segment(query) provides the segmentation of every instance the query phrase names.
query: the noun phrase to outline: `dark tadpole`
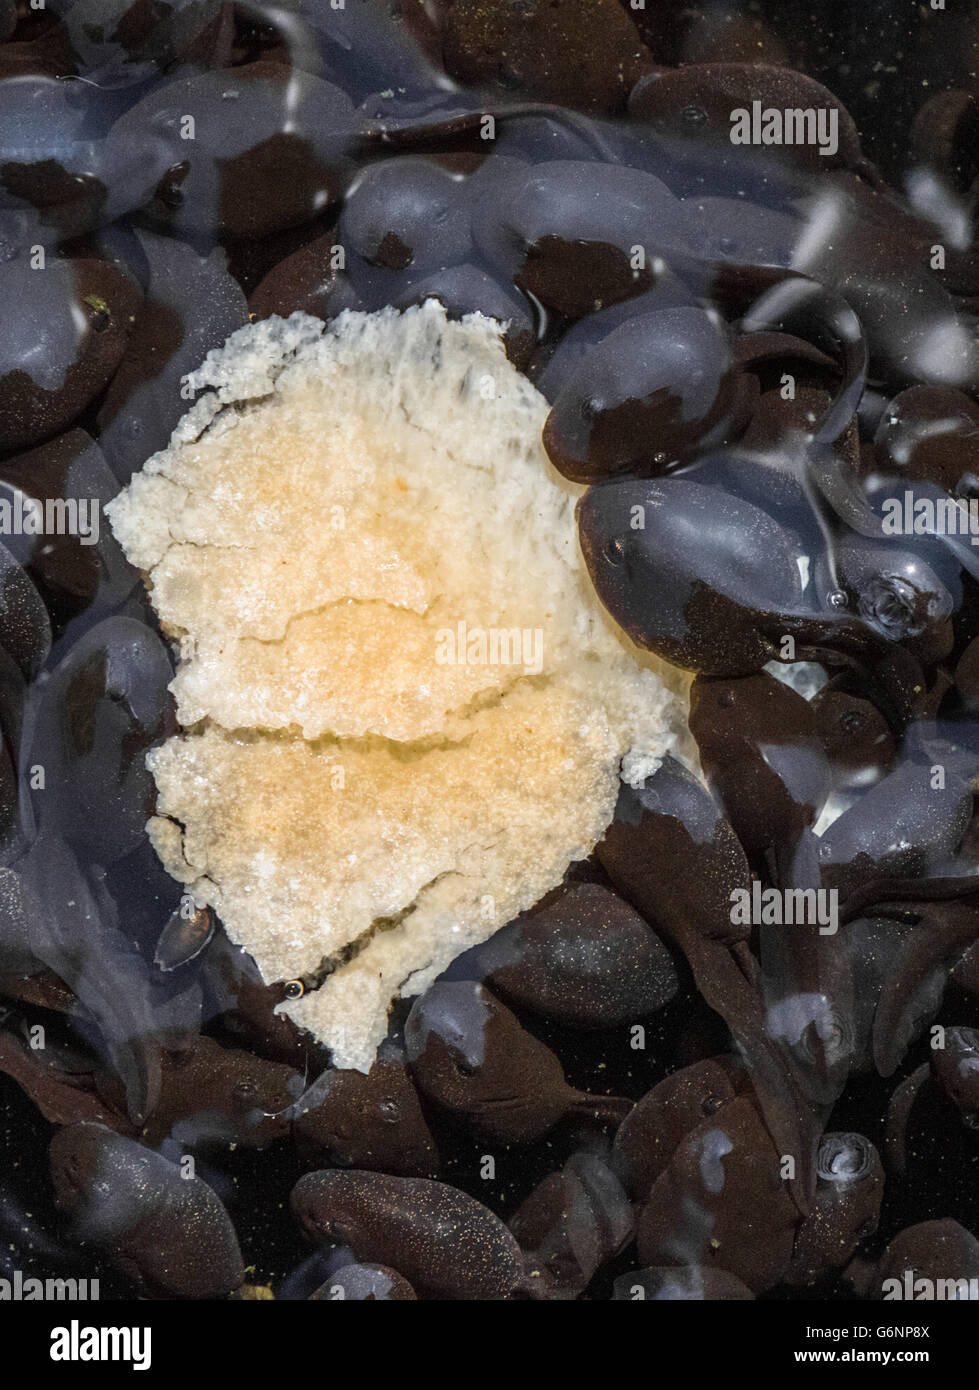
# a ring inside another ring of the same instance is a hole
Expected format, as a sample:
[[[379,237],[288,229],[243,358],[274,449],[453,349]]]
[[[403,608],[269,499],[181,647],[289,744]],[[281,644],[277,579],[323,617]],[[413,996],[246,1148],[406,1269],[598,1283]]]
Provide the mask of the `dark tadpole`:
[[[819,856],[824,885],[837,888],[848,914],[854,916],[857,889],[872,894],[874,879],[880,880],[881,899],[897,900],[902,894],[886,880],[925,878],[951,860],[963,839],[972,817],[971,779],[946,761],[937,745],[934,759],[905,756],[887,776],[869,787],[856,801],[825,829],[820,839]]]
[[[492,989],[514,1004],[573,1028],[609,1028],[638,1020],[662,1009],[679,991],[679,980],[671,954],[655,932],[631,906],[598,883],[573,883],[557,889],[530,912],[500,930],[475,952],[478,965]]]
[[[24,450],[68,429],[110,382],[123,356],[142,297],[133,279],[106,262],[85,254],[73,258],[37,249],[0,264],[0,296],[5,304],[19,306],[17,314],[6,313],[0,351],[0,451]]]
[[[339,198],[351,171],[345,151],[353,130],[353,106],[348,96],[331,83],[271,61],[262,60],[237,67],[173,76],[155,86],[117,121],[110,135],[110,145],[143,145],[166,170],[145,213],[180,236],[204,238],[208,245],[216,235],[256,238],[309,220]]]
[[[629,97],[629,114],[665,133],[713,138],[730,146],[733,111],[751,110],[753,102],[760,101],[762,109],[823,111],[835,114],[837,127],[837,148],[826,155],[818,143],[807,142],[764,147],[799,168],[812,173],[843,167],[872,175],[871,168],[863,156],[857,128],[843,104],[817,81],[791,68],[758,63],[694,63],[675,70],[660,70],[640,79]]]
[[[790,687],[765,671],[736,679],[697,677],[691,688],[690,728],[697,743],[702,767],[755,871],[771,876],[772,866],[792,854],[804,830],[812,826],[830,793],[831,781],[829,763],[822,746],[818,721],[808,701]]]
[[[976,442],[979,437],[979,404],[964,392],[952,387],[917,385],[902,391],[887,404],[874,438],[874,464],[882,471],[909,482],[922,481],[933,483],[953,495],[970,496],[979,485],[979,465]]]
[[[617,1131],[613,1146],[612,1167],[620,1176],[628,1192],[638,1201],[644,1200],[653,1184],[668,1167],[674,1153],[686,1135],[751,1084],[742,1062],[733,1056],[722,1055],[691,1064],[663,1079],[638,1102]]]
[[[596,1272],[622,1251],[634,1233],[633,1207],[619,1182],[604,1161],[596,1155],[583,1152],[572,1156],[561,1171],[551,1174],[535,1187],[507,1224],[526,1255],[525,1291],[532,1297],[545,1300],[572,1300],[582,1295]]]
[[[357,176],[345,198],[339,220],[338,239],[348,254],[371,266],[395,273],[411,267],[416,274],[467,261],[471,247],[469,211],[464,191],[464,182],[431,160],[409,155],[369,165]]]
[[[930,1053],[931,1072],[944,1093],[953,1103],[971,1128],[979,1128],[979,1030],[967,1027],[950,1027],[944,1030],[943,1046],[933,1046]]]
[[[884,1193],[884,1171],[877,1149],[864,1136],[856,1133],[826,1133],[821,1141],[817,1157],[817,1178],[813,1209],[797,1231],[791,1264],[784,1281],[793,1287],[810,1287],[848,1263],[860,1245],[876,1232]]]
[[[592,486],[576,505],[581,548],[598,596],[613,618],[637,644],[679,666],[712,676],[747,675],[773,660],[813,659],[853,666],[866,673],[890,722],[900,726],[909,718],[923,677],[913,656],[858,617],[845,614],[846,595],[815,593],[801,538],[760,507],[725,490],[680,477],[653,480],[627,478]]]
[[[732,911],[735,891],[750,883],[750,870],[742,846],[707,788],[674,758],[667,756],[659,769],[638,788],[622,785],[614,818],[596,852],[611,881],[654,927],[682,949],[690,949],[697,940],[730,946],[746,941],[750,931],[734,922]]]
[[[582,0],[538,6],[519,4],[496,5],[489,11],[481,0],[436,0],[428,8],[438,26],[445,68],[451,76],[468,85],[486,88],[489,96],[536,97],[599,114],[622,112],[631,86],[652,62],[635,26],[632,12],[611,0]]]
[[[616,1127],[632,1104],[620,1098],[588,1095],[568,1085],[558,1056],[521,1026],[514,1014],[479,983],[464,981],[438,981],[414,1002],[405,1026],[405,1041],[412,1077],[425,1096],[484,1136],[515,1143],[532,1141],[550,1130],[567,1114]]]
[[[778,655],[780,636],[791,624],[788,615],[805,614],[809,608],[797,562],[798,540],[761,509],[730,494],[681,478],[657,480],[622,479],[590,488],[578,504],[579,535],[586,564],[601,601],[632,640],[677,665],[712,675],[741,675],[757,669]]]
[[[552,160],[528,169],[517,167],[502,188],[492,187],[476,201],[472,214],[475,243],[490,262],[549,309],[576,318],[649,290],[672,256],[689,255],[691,231],[688,211],[659,178],[639,170],[595,162]]]
[[[59,1067],[56,1051],[53,1058],[45,1060],[11,1027],[0,1030],[0,1071],[17,1084],[49,1123],[62,1126],[85,1122],[100,1123],[118,1132],[132,1135],[134,1131],[126,1116],[101,1099],[94,1090],[92,1073],[82,1074]]]
[[[781,1042],[772,1038],[758,963],[748,947],[751,927],[736,919],[735,906],[741,894],[751,894],[751,876],[743,848],[706,787],[670,756],[638,791],[623,785],[613,821],[596,851],[614,886],[689,960],[700,994],[726,1023],[749,1065],[762,1110],[780,1153],[794,1157],[794,1173],[787,1187],[803,1211],[807,1208],[814,1153],[820,1122],[800,1091],[797,1069]]]
[[[206,1145],[235,1146],[260,1149],[290,1135],[292,1107],[302,1087],[302,1077],[292,1068],[222,1044],[199,1034],[182,1048],[164,1052],[161,1059],[160,1098],[140,1131],[140,1140],[157,1149],[170,1137],[194,1150]],[[95,1078],[99,1096],[118,1109],[125,1108],[124,1089],[117,1077],[104,1073]]]
[[[97,1245],[151,1297],[187,1299],[223,1298],[238,1288],[246,1277],[235,1232],[224,1206],[206,1183],[155,1152],[98,1124],[82,1123],[60,1130],[51,1143],[51,1172],[57,1206],[73,1219],[76,1238]]]
[[[744,1094],[727,1102],[715,1115],[704,1120],[682,1140],[664,1173],[656,1180],[641,1211],[636,1248],[642,1265],[684,1264],[709,1265],[737,1276],[757,1295],[782,1281],[790,1266],[800,1214],[782,1174],[782,1158],[752,1098]]]
[[[203,256],[183,241],[140,229],[128,251],[147,294],[132,330],[127,353],[98,409],[99,444],[119,479],[125,483],[152,453],[166,446],[174,428],[188,408],[184,378],[198,367],[211,349],[221,346],[232,332],[249,321],[245,295],[227,269],[227,253],[220,247]]]
[[[374,1062],[367,1074],[350,1070],[327,1070],[301,1095],[292,1108],[294,1136],[300,1147],[340,1167],[381,1171],[400,1176],[435,1177],[440,1165],[438,1150],[413,1083],[402,1059],[385,1057]]]
[[[515,1294],[524,1273],[520,1247],[503,1222],[483,1205],[464,1192],[440,1182],[359,1171],[325,1171],[306,1174],[292,1191],[291,1208],[308,1236],[319,1243],[328,1242],[349,1247],[360,1261],[383,1264],[397,1270],[414,1288],[438,1297],[467,1300],[504,1300]]]
[[[881,1257],[868,1289],[869,1296],[876,1298],[974,1299],[979,1279],[979,1240],[956,1220],[943,1219],[923,1222],[907,1227],[892,1239]]]
[[[146,751],[173,729],[172,701],[167,689],[174,671],[165,645],[150,628],[133,618],[113,615],[84,634],[35,693],[37,703],[28,764],[45,769],[42,781],[32,776],[34,814],[41,828],[59,833],[98,863],[106,866],[139,846],[154,805],[154,785],[144,761]]]
[[[543,442],[551,460],[564,475],[577,482],[593,482],[624,471],[655,475],[692,456],[709,434],[722,426],[733,405],[736,370],[725,334],[715,319],[703,310],[692,308],[665,309],[647,316],[631,318],[596,345],[563,384],[544,427]]]

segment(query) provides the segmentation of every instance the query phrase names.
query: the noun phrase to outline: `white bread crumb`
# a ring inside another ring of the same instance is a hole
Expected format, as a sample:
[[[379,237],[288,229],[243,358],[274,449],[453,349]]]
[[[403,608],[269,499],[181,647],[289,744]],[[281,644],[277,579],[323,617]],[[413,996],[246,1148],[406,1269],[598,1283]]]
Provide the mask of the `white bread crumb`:
[[[130,560],[144,570],[161,623],[180,642],[181,664],[172,686],[185,733],[147,755],[158,787],[158,808],[147,829],[167,870],[219,913],[230,937],[251,952],[267,982],[315,974],[326,957],[335,967],[321,987],[282,1008],[331,1047],[336,1065],[367,1070],[386,1031],[390,1000],[423,989],[456,955],[488,936],[558,883],[570,862],[589,853],[612,817],[621,772],[637,785],[667,752],[686,747],[686,678],[640,653],[610,627],[594,595],[578,549],[574,505],[581,490],[554,473],[539,442],[548,403],[506,360],[499,324],[475,314],[455,323],[431,300],[406,312],[346,313],[328,326],[303,314],[264,321],[236,332],[191,379],[206,394],[106,512]],[[505,635],[481,660],[480,636]]]

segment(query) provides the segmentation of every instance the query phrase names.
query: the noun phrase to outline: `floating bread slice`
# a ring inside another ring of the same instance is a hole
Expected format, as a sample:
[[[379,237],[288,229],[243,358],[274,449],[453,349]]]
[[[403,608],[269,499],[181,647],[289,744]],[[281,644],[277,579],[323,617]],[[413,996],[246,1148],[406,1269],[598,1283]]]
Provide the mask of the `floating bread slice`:
[[[254,957],[266,981],[315,976],[324,982],[283,1009],[331,1047],[336,1065],[367,1070],[386,1031],[390,1001],[422,990],[457,954],[488,936],[559,883],[569,863],[589,853],[612,817],[621,775],[637,783],[686,738],[686,679],[636,650],[606,621],[579,556],[574,511],[579,490],[554,473],[539,442],[548,403],[507,361],[498,324],[476,315],[452,323],[434,301],[405,312],[346,313],[328,326],[301,313],[240,329],[190,380],[200,395],[165,450],[153,456],[106,512],[130,560],[143,570],[162,625],[180,644],[180,666],[172,687],[184,732],[148,754],[159,802],[147,831],[168,871],[221,916],[228,934]]]

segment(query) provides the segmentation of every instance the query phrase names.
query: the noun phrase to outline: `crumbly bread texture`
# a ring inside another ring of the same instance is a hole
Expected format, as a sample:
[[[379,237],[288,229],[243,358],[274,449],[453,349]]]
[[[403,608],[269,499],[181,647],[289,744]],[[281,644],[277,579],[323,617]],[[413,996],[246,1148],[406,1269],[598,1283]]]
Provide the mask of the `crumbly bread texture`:
[[[161,623],[180,642],[180,665],[173,686],[183,733],[147,755],[159,792],[149,834],[167,870],[202,904],[211,904],[269,981],[327,973],[322,986],[283,1006],[292,1019],[331,1046],[336,1065],[367,1070],[386,1031],[390,1000],[425,988],[457,954],[488,936],[558,883],[570,862],[589,853],[612,817],[621,774],[636,784],[686,738],[686,679],[640,653],[606,621],[579,556],[574,511],[580,490],[554,473],[539,442],[548,404],[505,358],[500,325],[477,314],[455,323],[434,300],[405,312],[347,313],[328,326],[304,314],[266,320],[236,332],[191,379],[201,396],[172,437],[106,510],[129,559],[144,571]]]

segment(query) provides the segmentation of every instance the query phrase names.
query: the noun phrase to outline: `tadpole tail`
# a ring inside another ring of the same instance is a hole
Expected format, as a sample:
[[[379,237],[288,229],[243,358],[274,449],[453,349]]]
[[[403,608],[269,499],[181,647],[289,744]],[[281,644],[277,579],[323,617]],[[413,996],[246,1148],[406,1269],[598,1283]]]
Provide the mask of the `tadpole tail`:
[[[947,901],[943,903],[934,902],[922,912],[922,919],[908,935],[901,948],[897,966],[888,976],[874,1017],[873,1032],[873,1056],[879,1075],[886,1077],[892,1075],[902,1060],[910,1040],[915,1022],[915,982],[929,982],[933,974],[949,964],[954,956],[979,939],[979,916],[972,904],[961,901]]]
[[[891,904],[905,905],[924,902],[947,902],[979,894],[979,872],[972,874],[923,878],[882,878],[874,880],[855,891],[843,901],[840,907],[840,922],[844,923],[865,915],[882,915],[880,910]]]
[[[747,1062],[764,1121],[781,1156],[795,1159],[794,1176],[788,1180],[789,1192],[803,1217],[811,1210],[815,1183],[815,1155],[822,1129],[818,1116],[807,1106],[788,1058],[767,1031],[764,1004],[727,944],[703,937],[688,957],[696,984],[708,1005],[724,1019]]]
[[[634,1101],[625,1097],[596,1095],[591,1093],[580,1093],[569,1105],[566,1114],[595,1125],[602,1130],[616,1131],[634,1107]]]
[[[832,355],[840,364],[842,383],[813,434],[816,444],[833,444],[839,439],[854,417],[866,383],[868,349],[860,321],[843,297],[807,276],[795,271],[782,273],[751,306],[741,320],[740,331],[746,333],[776,330],[796,333]]]

